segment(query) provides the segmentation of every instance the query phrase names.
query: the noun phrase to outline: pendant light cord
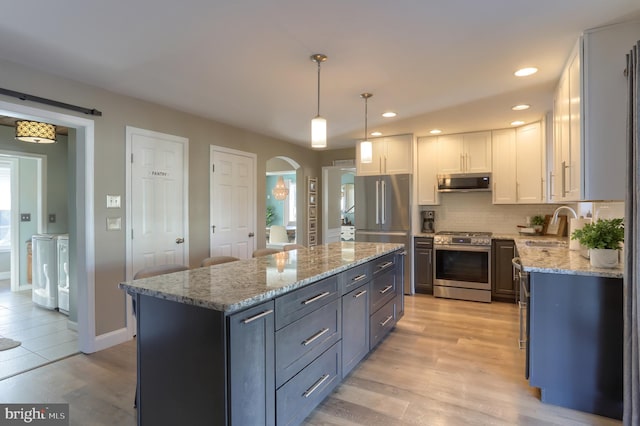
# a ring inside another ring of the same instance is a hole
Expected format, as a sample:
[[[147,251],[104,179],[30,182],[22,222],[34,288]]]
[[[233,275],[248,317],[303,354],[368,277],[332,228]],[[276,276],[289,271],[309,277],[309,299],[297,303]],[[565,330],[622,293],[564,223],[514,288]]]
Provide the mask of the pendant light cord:
[[[367,141],[367,133],[368,115],[368,97],[365,97],[365,121],[364,138],[363,140]]]
[[[318,76],[317,81],[318,79],[317,86],[317,116],[319,116],[320,106],[320,61],[318,61],[317,64],[318,71]]]

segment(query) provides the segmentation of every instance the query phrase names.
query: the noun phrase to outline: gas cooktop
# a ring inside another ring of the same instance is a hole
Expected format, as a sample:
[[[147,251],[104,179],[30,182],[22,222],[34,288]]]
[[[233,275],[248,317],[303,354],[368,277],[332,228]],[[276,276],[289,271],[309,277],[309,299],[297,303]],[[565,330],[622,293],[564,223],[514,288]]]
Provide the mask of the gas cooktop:
[[[437,245],[462,245],[485,246],[490,246],[492,233],[490,232],[480,232],[458,231],[438,231],[434,239],[434,243]]]
[[[492,233],[490,232],[484,232],[456,231],[440,231],[435,234],[438,235],[444,235],[464,237],[491,237]]]

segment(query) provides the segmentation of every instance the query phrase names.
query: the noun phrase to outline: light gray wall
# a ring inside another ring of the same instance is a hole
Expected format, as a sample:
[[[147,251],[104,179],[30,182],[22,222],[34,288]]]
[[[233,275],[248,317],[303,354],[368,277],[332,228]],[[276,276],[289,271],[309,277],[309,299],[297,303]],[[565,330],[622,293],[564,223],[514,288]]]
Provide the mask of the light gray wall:
[[[6,61],[0,61],[2,72],[2,87],[13,90],[103,111],[103,117],[95,117],[95,166],[94,170],[96,283],[95,290],[96,334],[102,334],[125,327],[125,314],[124,293],[116,287],[125,277],[125,223],[121,232],[106,231],[106,217],[113,213],[106,210],[105,201],[107,194],[121,194],[124,205],[125,183],[125,129],[127,125],[189,138],[189,177],[190,265],[197,266],[209,253],[209,145],[217,145],[257,154],[257,200],[258,224],[264,224],[265,198],[261,188],[265,188],[266,161],[271,157],[281,155],[289,157],[301,165],[297,176],[319,176],[319,153],[310,149],[182,112],[29,69]],[[265,228],[257,225],[256,235],[258,243],[265,241]],[[0,96],[2,100],[13,103],[23,103],[15,98]],[[28,104],[43,109],[54,109],[44,105]],[[298,197],[306,197],[306,191],[300,191]],[[64,110],[59,111],[68,114],[74,113]],[[307,226],[304,221],[298,226]]]

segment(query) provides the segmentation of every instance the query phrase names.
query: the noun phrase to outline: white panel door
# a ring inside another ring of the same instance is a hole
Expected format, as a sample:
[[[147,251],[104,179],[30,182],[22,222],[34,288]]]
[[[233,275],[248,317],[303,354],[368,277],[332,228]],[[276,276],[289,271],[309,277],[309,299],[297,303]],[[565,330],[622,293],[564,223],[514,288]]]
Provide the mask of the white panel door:
[[[188,226],[187,157],[187,139],[131,128],[126,128],[131,148],[131,212],[132,274],[146,267],[167,264],[179,264],[188,265],[188,246],[186,241],[188,234]]]
[[[255,238],[256,224],[256,185],[255,178],[256,158],[253,154],[212,146],[210,154],[210,168],[211,172],[210,185],[210,256],[224,255],[237,257],[243,259],[250,258],[256,246]]]

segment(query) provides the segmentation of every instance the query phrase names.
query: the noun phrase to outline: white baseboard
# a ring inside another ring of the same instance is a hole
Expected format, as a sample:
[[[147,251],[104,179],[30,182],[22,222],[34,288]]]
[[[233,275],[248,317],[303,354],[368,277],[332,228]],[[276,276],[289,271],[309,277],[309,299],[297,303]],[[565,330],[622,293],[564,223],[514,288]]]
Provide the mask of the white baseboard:
[[[131,340],[127,331],[126,327],[114,331],[96,336],[94,343],[92,352],[96,352],[125,342]]]

